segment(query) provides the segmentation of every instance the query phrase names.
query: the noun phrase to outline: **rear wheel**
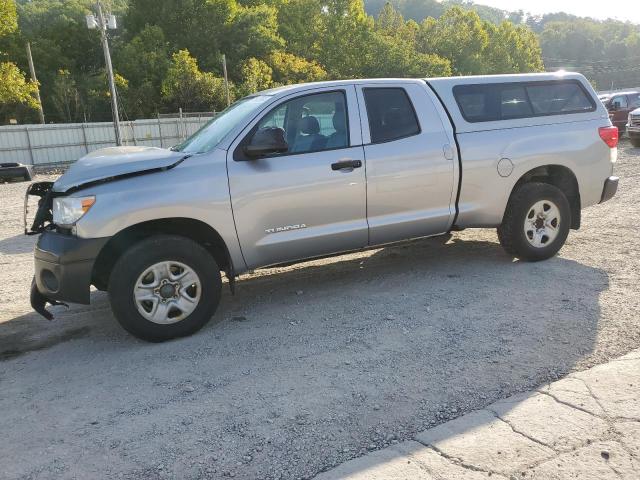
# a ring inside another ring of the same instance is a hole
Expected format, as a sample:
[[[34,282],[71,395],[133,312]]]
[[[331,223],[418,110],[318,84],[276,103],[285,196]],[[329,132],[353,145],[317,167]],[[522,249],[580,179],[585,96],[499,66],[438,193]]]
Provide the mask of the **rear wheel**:
[[[137,337],[148,341],[157,342],[192,334],[204,326],[214,314],[220,300],[221,288],[220,271],[214,259],[201,245],[184,237],[169,235],[157,235],[133,245],[117,261],[110,275],[108,290],[112,309],[117,320],[126,330]]]
[[[568,200],[561,190],[551,184],[532,182],[520,186],[512,194],[501,225],[498,229],[498,237],[501,244],[508,253],[528,261],[537,261],[546,259],[555,255],[564,244],[568,235],[571,223],[571,210]]]

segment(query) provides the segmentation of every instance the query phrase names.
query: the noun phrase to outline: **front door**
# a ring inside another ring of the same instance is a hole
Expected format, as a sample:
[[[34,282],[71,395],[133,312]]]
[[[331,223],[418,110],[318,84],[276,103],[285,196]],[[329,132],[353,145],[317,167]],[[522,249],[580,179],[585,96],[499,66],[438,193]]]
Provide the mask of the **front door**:
[[[258,119],[251,124],[229,149],[227,160],[232,207],[241,249],[249,269],[364,247],[367,243],[366,190],[364,159],[355,89],[353,85],[342,85],[336,88],[319,88],[293,94],[277,101]],[[278,129],[284,136],[289,148],[286,152],[255,159],[248,159],[242,150],[257,133],[267,129]]]

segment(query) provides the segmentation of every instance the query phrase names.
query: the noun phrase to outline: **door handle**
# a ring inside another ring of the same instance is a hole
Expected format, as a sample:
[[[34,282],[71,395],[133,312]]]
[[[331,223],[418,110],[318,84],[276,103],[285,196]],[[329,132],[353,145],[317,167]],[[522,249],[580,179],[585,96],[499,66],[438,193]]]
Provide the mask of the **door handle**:
[[[331,164],[331,169],[335,171],[347,169],[351,169],[358,168],[362,167],[362,161],[360,160],[345,160],[347,161],[342,161]]]

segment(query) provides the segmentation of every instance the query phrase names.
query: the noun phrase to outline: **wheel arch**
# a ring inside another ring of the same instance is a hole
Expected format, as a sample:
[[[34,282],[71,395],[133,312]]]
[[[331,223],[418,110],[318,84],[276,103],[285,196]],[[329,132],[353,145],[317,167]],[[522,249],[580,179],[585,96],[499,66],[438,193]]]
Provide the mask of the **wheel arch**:
[[[213,256],[221,271],[225,272],[233,292],[234,280],[235,276],[232,259],[226,244],[220,234],[215,229],[205,222],[191,218],[179,217],[171,217],[146,221],[131,225],[116,233],[103,247],[96,258],[92,273],[92,284],[101,290],[106,290],[111,272],[119,257],[126,251],[128,247],[141,240],[157,234],[171,234],[186,237],[202,245]]]
[[[580,228],[581,220],[581,206],[579,186],[576,176],[572,170],[564,165],[554,164],[548,164],[533,168],[521,176],[515,184],[510,193],[509,202],[513,194],[521,185],[531,182],[539,182],[553,185],[560,189],[566,196],[569,202],[571,209],[571,228],[576,230]]]

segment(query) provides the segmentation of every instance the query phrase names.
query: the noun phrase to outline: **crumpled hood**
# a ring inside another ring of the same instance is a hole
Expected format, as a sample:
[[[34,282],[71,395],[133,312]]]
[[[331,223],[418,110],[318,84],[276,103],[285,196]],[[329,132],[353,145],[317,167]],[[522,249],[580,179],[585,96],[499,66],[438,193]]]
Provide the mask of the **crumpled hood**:
[[[97,150],[86,155],[73,164],[53,185],[53,192],[66,192],[71,189],[90,183],[108,180],[133,174],[157,171],[173,167],[190,155],[183,152],[177,152],[162,148],[143,146],[124,146],[120,147],[110,147]]]

